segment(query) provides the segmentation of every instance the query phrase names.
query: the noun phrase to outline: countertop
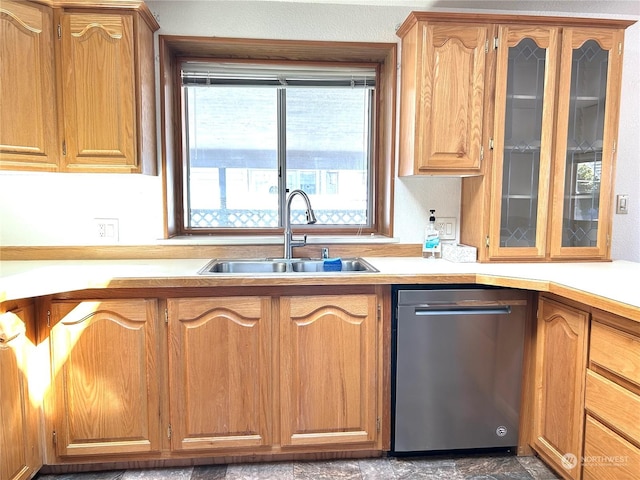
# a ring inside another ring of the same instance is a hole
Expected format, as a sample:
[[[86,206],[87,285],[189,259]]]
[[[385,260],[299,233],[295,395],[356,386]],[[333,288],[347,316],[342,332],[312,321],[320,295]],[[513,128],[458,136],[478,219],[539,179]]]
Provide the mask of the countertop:
[[[198,275],[197,271],[207,263],[207,259],[84,260],[28,261],[0,261],[0,301],[13,300],[87,289],[116,288],[148,288],[238,286],[337,285],[440,283],[474,283],[527,289],[554,293],[640,321],[640,263],[625,261],[570,263],[455,263],[441,259],[427,259],[419,257],[365,257],[379,272],[332,273],[326,272],[309,274],[293,273],[235,274]]]

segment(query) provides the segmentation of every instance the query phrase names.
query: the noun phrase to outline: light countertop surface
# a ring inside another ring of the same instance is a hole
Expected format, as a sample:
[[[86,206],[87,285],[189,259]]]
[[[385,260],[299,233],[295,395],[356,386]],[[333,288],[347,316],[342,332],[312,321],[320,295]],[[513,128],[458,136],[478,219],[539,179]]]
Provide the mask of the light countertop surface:
[[[605,306],[610,303],[615,304],[640,321],[640,263],[625,261],[570,263],[455,263],[441,259],[427,259],[420,257],[365,257],[379,272],[334,273],[330,272],[312,273],[219,274],[204,276],[197,273],[209,259],[183,259],[8,261],[0,262],[0,301],[34,297],[78,290],[108,288],[151,288],[182,287],[321,285],[403,284],[418,283],[473,283],[521,288],[556,293],[584,302],[587,296],[593,296]]]

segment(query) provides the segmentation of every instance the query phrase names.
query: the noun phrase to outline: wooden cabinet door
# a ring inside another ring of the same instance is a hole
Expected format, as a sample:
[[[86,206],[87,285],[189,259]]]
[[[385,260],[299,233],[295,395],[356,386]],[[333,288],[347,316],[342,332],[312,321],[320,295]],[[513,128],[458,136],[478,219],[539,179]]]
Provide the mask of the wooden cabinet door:
[[[618,125],[621,81],[623,30],[588,28],[564,28],[562,38],[561,63],[559,80],[553,195],[551,224],[550,251],[552,258],[576,258],[605,259],[610,257],[610,244],[612,213],[612,187]]]
[[[27,331],[33,329],[34,315],[32,305],[0,315],[0,480],[24,480],[32,477],[42,464],[40,449],[40,437],[38,413],[34,405],[38,400],[30,398],[28,384],[28,354],[33,342],[27,338]]]
[[[61,14],[60,22],[62,39],[60,52],[62,73],[62,93],[64,109],[65,142],[66,150],[63,160],[68,171],[129,172],[137,169],[136,146],[136,98],[134,54],[134,19],[132,14],[70,12]]]
[[[536,394],[534,410],[534,447],[544,458],[569,478],[577,480],[581,478],[581,465],[584,413],[584,399],[589,315],[585,312],[543,297],[539,300],[536,346],[536,371],[535,378]]]
[[[128,299],[96,301],[62,301],[51,304],[51,323],[50,338],[55,409],[53,424],[57,456],[88,456],[156,452],[160,450],[159,385],[157,314],[156,300]]]
[[[270,445],[271,391],[271,305],[269,297],[222,297],[218,298],[185,298],[168,300],[168,313],[170,344],[170,362],[171,446],[173,450],[182,451],[197,450],[202,451],[226,448],[258,447]]]
[[[52,34],[52,12],[49,7],[27,2],[3,0],[0,6],[0,49],[1,53],[0,70],[0,169],[43,170],[56,170],[59,156],[57,130],[53,35]]]
[[[417,31],[403,39],[401,120],[400,161],[399,175],[477,172],[480,167],[483,130],[486,59],[490,25],[466,25],[417,22]]]
[[[491,259],[543,259],[546,254],[550,180],[552,160],[553,125],[555,106],[555,94],[559,45],[559,27],[500,26],[498,31],[494,133],[494,159],[492,171],[489,255]]]
[[[282,297],[280,301],[280,390],[281,414],[280,425],[282,446],[294,446],[352,444],[360,443],[371,446],[377,439],[376,396],[378,379],[376,375],[377,339],[376,319],[377,299],[375,295],[345,295],[341,296],[316,296]]]

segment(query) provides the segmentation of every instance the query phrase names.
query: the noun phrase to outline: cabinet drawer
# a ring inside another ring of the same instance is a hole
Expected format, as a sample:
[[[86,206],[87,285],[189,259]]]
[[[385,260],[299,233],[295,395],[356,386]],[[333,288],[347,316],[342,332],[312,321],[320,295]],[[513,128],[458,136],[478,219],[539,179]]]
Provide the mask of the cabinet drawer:
[[[590,362],[599,365],[624,378],[640,386],[640,338],[630,334],[613,328],[598,322],[593,322],[591,331]]]
[[[640,397],[598,374],[587,369],[586,397],[585,406],[588,412],[592,413],[607,423],[613,428],[626,435],[633,440],[640,443]]]
[[[585,444],[583,462],[583,480],[635,480],[640,478],[640,450],[591,417],[587,414],[585,429]]]

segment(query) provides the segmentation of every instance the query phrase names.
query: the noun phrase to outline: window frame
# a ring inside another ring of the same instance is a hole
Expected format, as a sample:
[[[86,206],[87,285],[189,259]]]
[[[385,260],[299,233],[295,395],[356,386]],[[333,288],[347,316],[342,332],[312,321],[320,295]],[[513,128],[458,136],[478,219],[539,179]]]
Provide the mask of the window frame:
[[[185,227],[183,202],[186,180],[184,168],[185,148],[182,114],[183,99],[180,77],[180,65],[185,61],[207,61],[242,60],[254,63],[296,63],[310,65],[362,64],[375,65],[377,72],[374,114],[375,121],[372,169],[370,193],[373,197],[370,228],[325,227],[315,228],[300,224],[294,227],[295,232],[319,235],[336,235],[371,234],[387,236],[393,236],[393,189],[395,174],[395,159],[396,47],[394,43],[326,42],[197,37],[159,35],[160,68],[160,114],[163,190],[164,238],[187,235],[195,236],[228,235],[248,236],[282,234],[283,228],[255,229],[222,228],[190,230]]]

